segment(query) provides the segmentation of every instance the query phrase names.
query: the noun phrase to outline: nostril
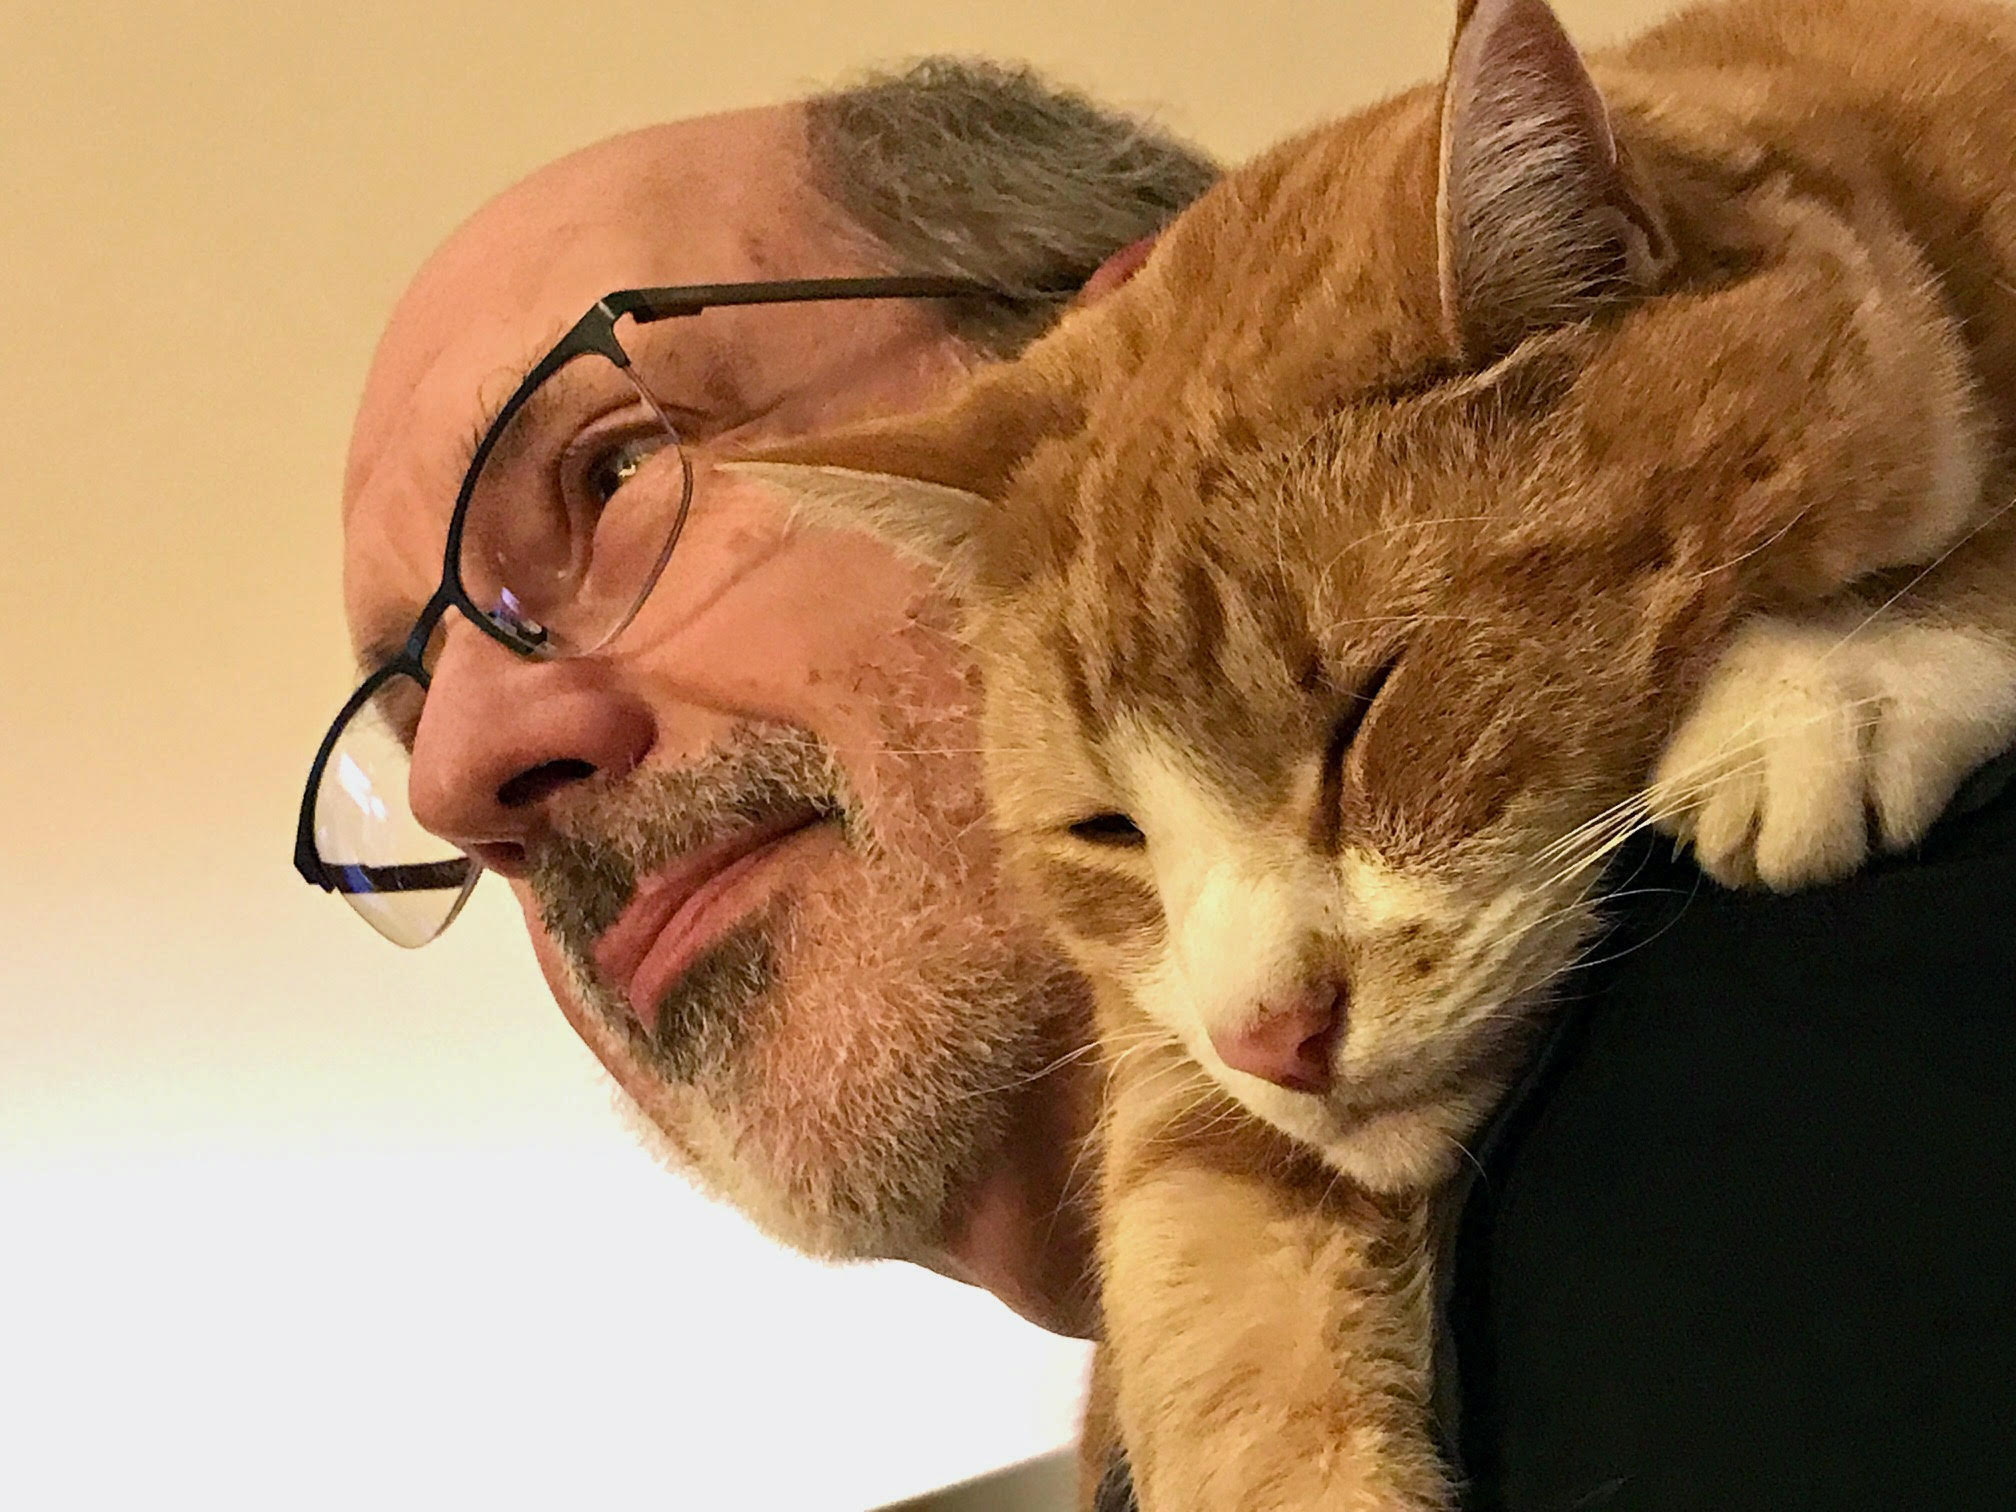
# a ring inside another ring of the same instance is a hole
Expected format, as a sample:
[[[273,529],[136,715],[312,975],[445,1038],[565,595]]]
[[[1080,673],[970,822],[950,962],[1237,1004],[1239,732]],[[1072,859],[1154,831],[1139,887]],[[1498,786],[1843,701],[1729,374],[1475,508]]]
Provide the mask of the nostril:
[[[1344,1021],[1346,996],[1342,988],[1309,989],[1287,1002],[1267,1004],[1244,1025],[1212,1033],[1211,1042],[1227,1066],[1296,1092],[1325,1093],[1333,1083],[1332,1057]]]
[[[569,758],[548,761],[522,771],[501,784],[495,794],[499,805],[507,809],[519,809],[533,804],[555,792],[596,775],[597,767],[583,760]]]

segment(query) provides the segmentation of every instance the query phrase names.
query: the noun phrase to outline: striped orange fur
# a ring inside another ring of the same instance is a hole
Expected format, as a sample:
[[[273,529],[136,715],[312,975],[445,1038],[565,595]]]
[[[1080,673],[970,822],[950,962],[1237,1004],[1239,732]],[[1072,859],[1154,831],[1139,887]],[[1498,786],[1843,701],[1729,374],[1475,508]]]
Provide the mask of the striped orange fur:
[[[1148,1512],[1323,1508],[1394,1512],[1451,1504],[1428,1430],[1430,1247],[1439,1191],[1518,1064],[1554,981],[1589,937],[1604,858],[1635,828],[1661,823],[1727,882],[1802,886],[1918,838],[1970,768],[2016,736],[2016,532],[2009,513],[2016,401],[2016,17],[1998,7],[1917,0],[1748,0],[1691,11],[1585,66],[1541,0],[1466,3],[1447,78],[1294,140],[1232,175],[1171,228],[1137,277],[938,409],[786,448],[754,467],[804,497],[813,519],[867,526],[942,567],[984,676],[989,796],[1015,874],[1097,989],[1110,1080],[1102,1136],[1106,1412]],[[1219,1051],[1313,991],[1334,1011],[1314,1091],[1234,1068]]]

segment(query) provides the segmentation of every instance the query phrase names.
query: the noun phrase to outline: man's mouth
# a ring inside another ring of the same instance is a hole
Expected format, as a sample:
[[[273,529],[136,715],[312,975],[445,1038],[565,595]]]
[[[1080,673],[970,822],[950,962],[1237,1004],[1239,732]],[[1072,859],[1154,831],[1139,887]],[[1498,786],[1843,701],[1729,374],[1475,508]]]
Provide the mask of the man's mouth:
[[[630,900],[590,951],[598,975],[629,1003],[632,1014],[648,1034],[655,1034],[662,995],[713,940],[746,912],[745,883],[782,852],[804,843],[816,832],[825,839],[834,827],[832,811],[808,806],[740,830],[697,848],[640,880]]]

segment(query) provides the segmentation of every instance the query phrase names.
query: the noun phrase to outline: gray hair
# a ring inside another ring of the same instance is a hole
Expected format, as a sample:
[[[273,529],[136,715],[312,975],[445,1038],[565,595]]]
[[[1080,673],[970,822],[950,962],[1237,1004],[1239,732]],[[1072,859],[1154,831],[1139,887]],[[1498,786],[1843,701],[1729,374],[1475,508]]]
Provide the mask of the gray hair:
[[[949,275],[984,281],[1004,291],[1005,299],[949,302],[947,319],[955,335],[989,356],[1010,356],[1049,327],[1069,296],[1048,292],[1077,286],[1114,252],[1160,229],[1213,182],[1220,171],[1206,155],[1146,121],[1098,106],[1082,95],[1051,85],[1029,68],[947,57],[930,57],[807,101],[806,118],[812,184],[863,237],[869,256],[887,271]]]

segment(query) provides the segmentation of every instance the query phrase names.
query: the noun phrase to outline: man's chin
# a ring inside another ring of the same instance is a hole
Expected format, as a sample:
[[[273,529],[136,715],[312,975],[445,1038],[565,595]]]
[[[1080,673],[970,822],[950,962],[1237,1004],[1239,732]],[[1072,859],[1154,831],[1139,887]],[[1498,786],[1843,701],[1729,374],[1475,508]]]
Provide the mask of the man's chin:
[[[1032,1211],[1026,1186],[1016,1173],[1004,1168],[977,1182],[939,1252],[923,1262],[939,1273],[987,1291],[1025,1320],[1054,1334],[1089,1339],[1096,1330],[1096,1316],[1086,1288],[1075,1277],[1061,1289],[1053,1281],[1061,1252],[1079,1247],[1059,1227],[1076,1221],[1055,1211],[1044,1213]]]
[[[754,728],[705,764],[611,786],[599,807],[575,812],[573,838],[550,849],[532,883],[543,900],[540,922],[561,946],[583,1036],[643,1113],[669,1163],[789,1247],[831,1259],[896,1258],[927,1264],[987,1289],[1042,1326],[1082,1332],[1075,1310],[1046,1302],[1061,1263],[1071,1293],[1083,1290],[1085,1246],[1059,1222],[1056,1194],[1090,1107],[1058,1096],[1058,1052],[1077,1046],[1088,1012],[1081,987],[1035,931],[996,894],[963,712],[889,729],[888,749],[916,754],[882,777],[882,808],[855,798],[835,758],[802,730]],[[658,996],[651,1032],[637,1023],[627,998],[597,980],[594,945],[633,898],[636,878],[711,831],[700,818],[776,809],[784,799],[824,801],[854,816],[844,847],[774,890],[754,916],[728,928]],[[1044,1252],[1058,1233],[1068,1240],[1062,1261]],[[928,709],[914,697],[889,707]]]

